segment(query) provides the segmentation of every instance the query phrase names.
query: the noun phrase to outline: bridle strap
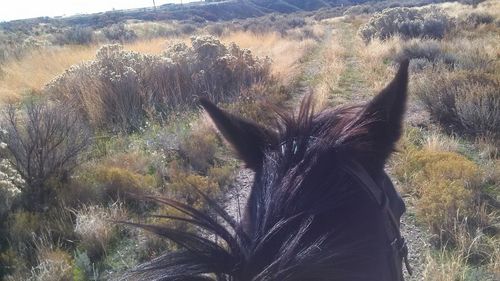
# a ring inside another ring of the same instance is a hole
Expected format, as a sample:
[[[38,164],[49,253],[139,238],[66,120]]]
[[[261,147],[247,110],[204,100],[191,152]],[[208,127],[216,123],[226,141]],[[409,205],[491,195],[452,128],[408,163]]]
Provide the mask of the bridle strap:
[[[387,216],[395,238],[391,243],[391,244],[398,254],[404,261],[407,272],[412,275],[413,271],[409,263],[407,246],[405,240],[402,236],[399,227],[399,223],[394,214],[389,206],[389,201],[387,195],[381,186],[379,186],[368,173],[359,163],[352,161],[346,166],[346,170],[356,179],[372,198]],[[389,238],[390,240],[392,235],[388,233]]]

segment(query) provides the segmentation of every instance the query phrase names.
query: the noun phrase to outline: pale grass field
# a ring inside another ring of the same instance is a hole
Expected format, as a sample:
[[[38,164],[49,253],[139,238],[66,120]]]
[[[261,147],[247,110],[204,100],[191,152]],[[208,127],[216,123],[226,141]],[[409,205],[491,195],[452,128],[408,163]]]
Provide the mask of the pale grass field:
[[[32,90],[41,90],[48,82],[71,66],[93,59],[99,46],[93,45],[91,46],[79,46],[51,47],[35,51],[27,55],[20,60],[12,60],[1,67],[5,75],[0,79],[0,101],[5,102],[18,100],[22,96]],[[316,42],[311,39],[300,41],[284,38],[274,33],[259,35],[241,32],[236,32],[220,39],[225,43],[233,42],[241,47],[250,49],[253,53],[261,57],[270,57],[273,62],[272,71],[284,83],[288,83],[298,73],[298,61]],[[148,54],[160,54],[166,47],[175,43],[183,42],[189,45],[190,37],[167,38],[163,37],[146,40],[141,40],[124,45],[123,49]]]
[[[449,2],[447,3],[442,3],[436,6],[442,9],[446,12],[451,16],[457,18],[463,17],[471,12],[471,6],[456,2]],[[479,4],[473,11],[474,12],[483,13],[487,13],[493,15],[498,18],[500,15],[500,1],[496,0],[489,0],[491,1],[486,1]]]
[[[221,41],[227,44],[233,42],[240,46],[240,47],[249,49],[256,55],[260,57],[268,57],[272,59],[272,68],[273,74],[277,76],[285,84],[290,83],[297,75],[300,71],[299,59],[304,56],[306,52],[312,48],[317,43],[313,40],[309,39],[301,41],[285,38],[276,33],[260,34],[259,35],[247,32],[236,32],[222,38]]]
[[[95,56],[97,46],[67,46],[65,47],[44,49],[35,51],[27,55],[20,60],[12,60],[1,67],[5,75],[0,79],[0,101],[7,101],[13,99],[17,99],[28,91],[33,90],[40,90],[45,84],[71,66],[75,64],[90,60]]]

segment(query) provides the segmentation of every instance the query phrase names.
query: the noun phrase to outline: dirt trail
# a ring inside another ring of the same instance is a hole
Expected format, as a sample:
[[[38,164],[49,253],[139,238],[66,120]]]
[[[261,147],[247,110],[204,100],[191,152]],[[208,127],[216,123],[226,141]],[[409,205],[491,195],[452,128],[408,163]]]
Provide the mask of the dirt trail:
[[[364,81],[359,54],[358,41],[354,27],[349,23],[341,22],[332,28],[340,28],[340,32],[336,32],[340,38],[338,39],[346,50],[345,67],[338,80],[338,83],[328,98],[331,104],[343,104],[364,101],[368,99],[372,94],[372,90],[367,89]],[[423,280],[423,276],[425,253],[429,248],[428,241],[428,234],[417,226],[412,206],[408,206],[408,212],[402,217],[401,227],[402,235],[406,238],[409,249],[409,259],[414,272],[413,276],[408,276],[405,269],[405,281],[419,281]],[[308,93],[321,76],[322,53],[328,45],[333,35],[330,27],[323,39],[318,45],[302,62],[302,74],[298,81],[296,89],[292,98],[289,102],[288,106],[296,108],[304,94]],[[253,171],[246,169],[241,169],[238,173],[235,181],[234,186],[228,194],[226,207],[229,213],[234,217],[239,219],[244,211],[244,207],[253,181]]]

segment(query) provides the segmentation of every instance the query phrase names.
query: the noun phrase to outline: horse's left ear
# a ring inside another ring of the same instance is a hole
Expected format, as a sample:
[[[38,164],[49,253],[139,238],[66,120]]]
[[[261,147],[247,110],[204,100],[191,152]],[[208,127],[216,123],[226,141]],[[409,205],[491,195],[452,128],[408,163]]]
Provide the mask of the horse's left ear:
[[[201,97],[200,103],[212,120],[220,132],[224,137],[235,149],[248,168],[255,170],[259,169],[262,165],[265,149],[268,147],[276,144],[278,138],[275,132],[272,131],[249,120],[247,120],[229,113],[219,108],[209,100]]]
[[[409,60],[405,60],[400,65],[396,75],[392,81],[372,100],[366,105],[362,112],[362,118],[374,120],[368,127],[369,141],[378,156],[385,161],[394,149],[394,146],[401,136],[403,119],[406,108],[407,97]]]

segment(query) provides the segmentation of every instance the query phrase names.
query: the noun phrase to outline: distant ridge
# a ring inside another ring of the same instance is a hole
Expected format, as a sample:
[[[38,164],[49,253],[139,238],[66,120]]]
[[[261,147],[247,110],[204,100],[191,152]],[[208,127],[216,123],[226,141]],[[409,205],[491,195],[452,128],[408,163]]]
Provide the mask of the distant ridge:
[[[86,26],[97,28],[130,20],[158,21],[159,20],[192,20],[196,22],[211,21],[222,21],[255,17],[262,16],[271,13],[291,13],[303,11],[312,11],[324,8],[341,7],[348,8],[347,7],[368,2],[390,2],[386,0],[228,0],[222,1],[191,2],[183,5],[177,4],[167,4],[159,6],[156,10],[151,7],[127,10],[120,10],[84,15],[78,15],[69,17],[55,18],[44,17],[31,19],[10,21],[11,22],[0,22],[0,28],[8,30],[15,30],[21,27],[33,26],[42,23],[49,23],[55,26]],[[438,0],[417,0],[417,2],[445,2]],[[399,0],[403,3],[407,0]]]

